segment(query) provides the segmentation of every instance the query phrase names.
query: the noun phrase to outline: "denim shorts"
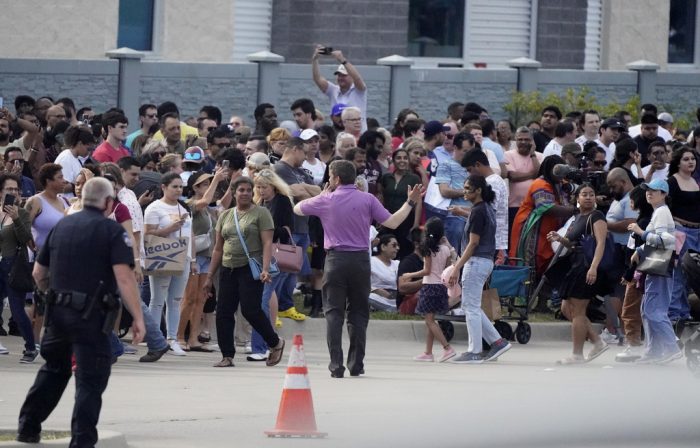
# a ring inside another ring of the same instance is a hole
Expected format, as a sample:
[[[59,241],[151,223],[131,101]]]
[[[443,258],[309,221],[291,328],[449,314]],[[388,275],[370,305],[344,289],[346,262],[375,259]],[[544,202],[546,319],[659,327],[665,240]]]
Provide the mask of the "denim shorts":
[[[209,270],[211,259],[210,257],[202,256],[197,255],[199,256],[196,256],[196,266],[197,264],[199,274],[205,274],[209,272]]]

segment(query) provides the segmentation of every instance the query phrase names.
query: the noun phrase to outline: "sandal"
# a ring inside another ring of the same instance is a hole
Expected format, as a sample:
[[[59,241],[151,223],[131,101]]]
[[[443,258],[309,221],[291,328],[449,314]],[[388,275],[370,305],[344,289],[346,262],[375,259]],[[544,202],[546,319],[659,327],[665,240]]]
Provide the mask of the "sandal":
[[[603,342],[602,341],[602,345],[594,347],[589,353],[587,357],[587,361],[590,361],[596,358],[609,349],[609,345],[607,343]]]
[[[283,325],[283,323],[278,317],[275,322],[275,327],[277,328],[281,328]]]
[[[221,361],[213,365],[213,367],[234,367],[233,358],[229,357],[224,357]]]
[[[271,349],[266,364],[268,366],[273,366],[277,365],[281,361],[285,345],[284,339],[280,338],[280,342],[278,343],[276,347]]]
[[[209,332],[203,331],[198,335],[198,341],[203,344],[207,343],[211,341],[211,336]]]
[[[586,358],[582,356],[572,355],[572,356],[565,358],[556,361],[556,364],[561,365],[569,365],[582,364],[587,362]]]

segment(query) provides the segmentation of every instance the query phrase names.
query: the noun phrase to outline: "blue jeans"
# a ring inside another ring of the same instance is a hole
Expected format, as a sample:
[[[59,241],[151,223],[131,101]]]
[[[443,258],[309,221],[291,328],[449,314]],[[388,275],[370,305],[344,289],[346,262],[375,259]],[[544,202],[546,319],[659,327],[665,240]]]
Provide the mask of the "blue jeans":
[[[158,351],[162,350],[168,346],[168,344],[160,329],[160,320],[156,321],[152,318],[148,306],[142,301],[140,301],[141,308],[143,316],[146,333],[144,337],[144,341],[147,345],[149,351]]]
[[[11,288],[8,281],[9,276],[15,257],[4,257],[0,262],[0,297],[8,297],[12,317],[17,324],[21,334],[25,342],[25,350],[32,351],[36,350],[34,337],[31,323],[25,311],[25,294],[20,293]],[[2,301],[0,301],[0,313],[2,310]]]
[[[463,238],[464,230],[467,221],[464,218],[456,216],[449,215],[442,218],[444,226],[446,238],[455,250],[459,253],[461,253],[461,242]]]
[[[279,277],[284,277],[283,280],[279,280],[281,283],[278,293],[279,311],[284,311],[289,309],[294,306],[293,297],[293,293],[297,282],[297,274],[281,273],[280,272]],[[309,275],[311,272],[310,264],[307,255],[307,250],[310,244],[309,236],[306,234],[293,233],[292,236],[295,242],[295,244],[302,247],[303,263],[301,272],[298,275]]]
[[[494,264],[491,259],[480,257],[471,257],[466,263],[463,268],[462,275],[462,302],[461,306],[465,314],[469,340],[468,347],[468,352],[473,353],[482,353],[482,337],[489,345],[500,339],[500,335],[481,309],[482,293],[483,287],[493,269]]]
[[[261,301],[261,307],[263,311],[268,318],[270,317],[270,311],[269,304],[273,291],[277,292],[282,284],[281,278],[284,276],[282,274],[273,277],[271,282],[264,285]],[[268,350],[268,346],[260,334],[253,328],[251,340],[252,352],[254,354],[263,354]]]
[[[690,228],[676,224],[676,230],[686,234],[686,239],[681,251],[678,262],[674,270],[673,277],[673,286],[669,311],[669,316],[672,321],[680,319],[690,319],[690,309],[688,301],[688,290],[687,281],[681,266],[681,259],[689,248],[700,252],[700,229]]]
[[[653,275],[647,275],[645,283],[645,290],[642,302],[641,311],[644,329],[646,336],[646,356],[653,357],[659,357],[679,351],[676,341],[676,337],[670,320],[668,315],[673,281],[672,277],[668,277]]]
[[[149,307],[150,313],[153,321],[160,323],[164,305],[167,303],[166,316],[167,338],[171,340],[176,340],[177,334],[177,329],[180,317],[180,303],[182,299],[189,275],[190,267],[189,259],[185,264],[185,268],[182,274],[175,276],[149,276],[151,297]]]

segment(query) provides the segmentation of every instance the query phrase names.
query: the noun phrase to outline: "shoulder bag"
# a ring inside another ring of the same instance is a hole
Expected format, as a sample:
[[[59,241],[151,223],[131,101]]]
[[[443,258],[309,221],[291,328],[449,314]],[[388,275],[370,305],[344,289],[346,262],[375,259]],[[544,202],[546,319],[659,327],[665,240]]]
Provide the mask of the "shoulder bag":
[[[668,277],[672,275],[669,268],[674,256],[674,249],[666,249],[662,239],[660,248],[654,247],[645,243],[640,254],[640,262],[637,267],[637,271],[650,275],[664,276]]]
[[[254,258],[250,257],[246,242],[241,232],[238,219],[236,207],[234,205],[234,219],[238,236],[247,258],[253,279],[259,280],[262,272],[262,264]],[[278,275],[280,271],[278,267],[275,258],[271,257],[269,268],[269,273],[272,277]]]
[[[211,247],[212,240],[211,239],[211,231],[212,223],[211,216],[206,208],[200,212],[205,214],[209,223],[207,232],[203,234],[197,235],[194,238],[195,249],[195,253],[199,253],[208,249]]]
[[[28,259],[27,246],[18,243],[17,248],[17,252],[8,276],[8,283],[11,288],[20,293],[26,293],[34,291],[34,282],[32,276],[32,265]]]
[[[590,233],[582,235],[581,240],[581,244],[586,262],[590,266],[595,255],[597,243],[591,221],[591,216],[589,214],[586,225],[586,230],[590,228]],[[616,249],[614,241],[611,234],[607,231],[605,242],[604,252],[597,269],[605,271],[615,268],[615,257]]]
[[[144,248],[146,256],[144,274],[151,276],[176,276],[181,275],[186,268],[190,238],[187,236],[183,236],[181,227],[177,238],[161,237],[150,234],[144,236]],[[180,206],[178,203],[178,215],[181,216],[180,211]]]
[[[290,273],[300,273],[303,265],[303,255],[301,246],[296,245],[293,238],[289,227],[285,226],[283,227],[289,235],[291,244],[273,243],[273,254],[274,258],[277,262],[280,271]]]

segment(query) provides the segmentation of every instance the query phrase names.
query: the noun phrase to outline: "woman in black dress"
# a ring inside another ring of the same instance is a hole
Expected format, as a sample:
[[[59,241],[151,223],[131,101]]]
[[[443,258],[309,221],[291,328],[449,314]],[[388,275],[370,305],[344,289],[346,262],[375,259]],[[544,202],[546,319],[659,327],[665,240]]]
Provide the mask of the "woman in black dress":
[[[597,357],[608,349],[608,345],[600,339],[599,335],[594,331],[586,313],[589,301],[602,291],[604,284],[608,283],[604,272],[599,272],[598,267],[603,257],[607,232],[606,216],[596,209],[596,194],[591,184],[583,184],[576,192],[580,213],[575,219],[564,237],[555,232],[550,232],[547,236],[548,240],[560,242],[572,252],[568,257],[560,259],[549,271],[547,279],[561,279],[559,289],[564,300],[562,304],[562,312],[572,323],[573,354],[569,357],[559,360],[558,364],[575,364],[588,362]],[[595,252],[592,260],[586,260],[582,246],[583,237],[592,235],[596,240]],[[583,346],[587,337],[595,345],[586,358],[583,354]]]

